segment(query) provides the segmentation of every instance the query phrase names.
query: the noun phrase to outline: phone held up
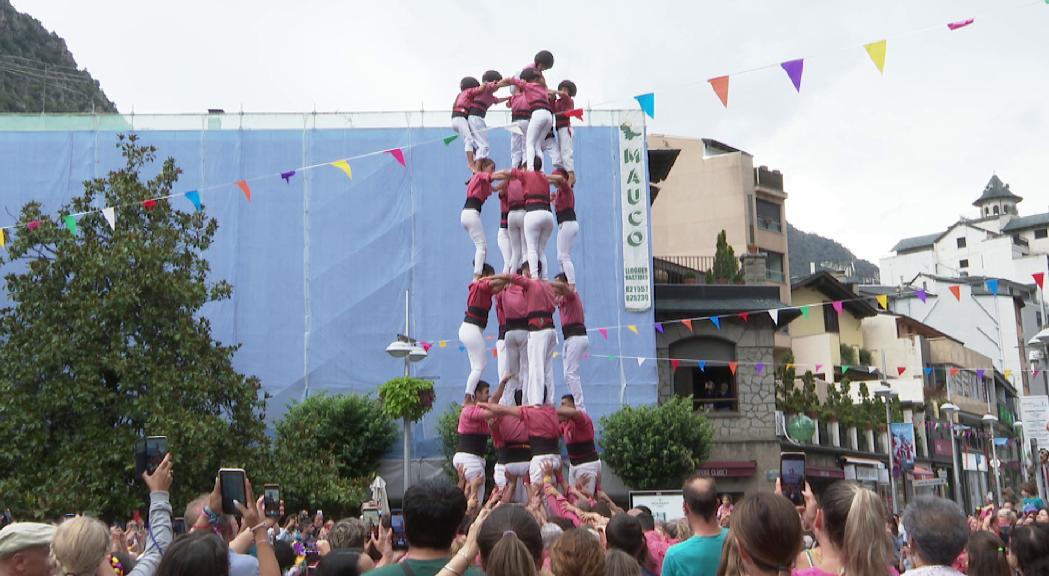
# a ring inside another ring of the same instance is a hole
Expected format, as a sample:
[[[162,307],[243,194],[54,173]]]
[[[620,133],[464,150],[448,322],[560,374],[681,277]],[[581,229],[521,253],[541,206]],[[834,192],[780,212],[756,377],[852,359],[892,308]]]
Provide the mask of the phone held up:
[[[782,494],[798,507],[805,504],[804,494],[806,479],[805,454],[798,452],[785,452],[781,454],[780,471],[780,481]]]
[[[392,535],[392,545],[394,550],[408,550],[408,544],[405,531],[404,517],[401,509],[393,509],[390,516]]]
[[[264,484],[264,496],[265,516],[269,518],[279,518],[280,514],[280,488],[279,484]]]
[[[243,505],[246,505],[246,476],[243,469],[224,468],[219,470],[219,475],[222,505],[222,510],[223,514],[235,515],[239,513],[233,501],[239,502]]]
[[[135,452],[136,473],[139,478],[145,473],[153,474],[164,458],[168,451],[168,446],[167,437],[163,436],[150,436],[136,441]]]

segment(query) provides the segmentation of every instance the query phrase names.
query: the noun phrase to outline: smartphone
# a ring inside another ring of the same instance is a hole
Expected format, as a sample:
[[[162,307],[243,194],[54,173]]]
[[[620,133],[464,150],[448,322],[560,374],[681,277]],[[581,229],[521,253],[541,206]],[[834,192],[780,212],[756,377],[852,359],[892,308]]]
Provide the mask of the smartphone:
[[[173,519],[173,531],[175,535],[182,535],[186,533],[185,519],[182,517],[177,517]]]
[[[76,514],[72,513],[66,513],[64,516],[64,518],[69,519],[71,519],[76,517]]]
[[[264,496],[265,516],[271,518],[278,518],[280,515],[280,488],[279,484],[264,484]]]
[[[403,512],[399,509],[391,510],[391,512],[392,544],[394,550],[408,550],[408,542],[406,537]]]
[[[804,492],[806,480],[805,475],[805,454],[798,452],[785,452],[781,454],[780,471],[780,481],[782,494],[797,506],[805,505]]]
[[[243,469],[236,469],[222,468],[219,472],[222,506],[222,513],[234,515],[239,514],[234,503],[234,499],[243,505],[246,504],[246,477]]]
[[[136,471],[139,478],[144,473],[152,474],[163,460],[168,451],[168,445],[166,436],[151,436],[137,441],[135,451]]]
[[[373,508],[364,508],[362,511],[361,520],[374,534],[381,521],[381,513],[379,509]]]

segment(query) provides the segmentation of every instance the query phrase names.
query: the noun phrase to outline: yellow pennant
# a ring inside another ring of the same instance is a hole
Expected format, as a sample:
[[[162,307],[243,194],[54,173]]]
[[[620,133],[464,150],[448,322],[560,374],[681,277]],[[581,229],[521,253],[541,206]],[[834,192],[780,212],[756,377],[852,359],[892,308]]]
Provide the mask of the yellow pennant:
[[[883,309],[887,310],[888,308],[887,304],[888,300],[887,295],[876,295],[876,299],[878,303]]]
[[[1010,369],[1006,369],[1004,372],[1004,376],[1007,380],[1012,378],[1013,371]]]
[[[4,247],[6,244],[6,239],[4,229],[0,228],[0,247]]]
[[[439,347],[441,348],[445,348],[447,345],[447,341],[445,340],[441,340],[439,343]]]
[[[560,354],[556,351],[555,351],[551,353],[551,358],[557,358],[559,355]]]
[[[864,47],[872,61],[879,71],[880,73],[884,74],[884,69],[887,47],[887,40],[882,40],[880,41],[867,44]]]
[[[352,179],[352,171],[350,166],[346,160],[339,160],[334,162],[330,163],[330,165],[337,168],[341,170],[346,174],[347,178]]]
[[[628,329],[635,334],[639,334],[638,329],[636,325],[628,325]]]

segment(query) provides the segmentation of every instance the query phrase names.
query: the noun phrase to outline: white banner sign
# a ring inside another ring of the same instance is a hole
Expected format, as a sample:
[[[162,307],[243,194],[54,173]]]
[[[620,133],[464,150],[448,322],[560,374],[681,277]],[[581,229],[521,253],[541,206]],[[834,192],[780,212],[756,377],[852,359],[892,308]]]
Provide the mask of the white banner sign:
[[[649,206],[648,179],[646,167],[647,157],[642,116],[638,114],[635,120],[629,120],[620,125],[620,171],[625,307],[628,311],[647,311],[652,305],[650,242],[648,218]]]
[[[631,508],[643,505],[648,507],[652,512],[655,520],[665,522],[675,520],[684,517],[683,506],[683,495],[681,490],[675,491],[629,491],[629,500]]]
[[[1049,420],[1049,396],[1041,395],[1019,397],[1021,419],[1023,423],[1023,429],[1025,449],[1029,451],[1030,439],[1037,439],[1038,449],[1049,449],[1049,431],[1045,428]]]

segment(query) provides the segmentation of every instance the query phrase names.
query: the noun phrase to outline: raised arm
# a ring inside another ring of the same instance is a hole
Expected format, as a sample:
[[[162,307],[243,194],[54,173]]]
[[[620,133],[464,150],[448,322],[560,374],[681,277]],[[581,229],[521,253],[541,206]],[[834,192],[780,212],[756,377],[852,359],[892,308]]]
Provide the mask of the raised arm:
[[[566,418],[573,419],[580,413],[576,408],[571,407],[559,406],[557,410],[558,415]]]
[[[511,170],[499,170],[501,171],[496,171],[491,174],[491,180],[503,180],[511,178]]]
[[[503,394],[505,390],[505,387],[509,380],[513,378],[514,374],[506,374],[501,380],[498,385],[494,393],[491,397],[491,402],[495,404],[499,404]]]
[[[493,414],[502,415],[507,415],[521,417],[522,413],[520,407],[516,406],[506,406],[489,402],[490,403],[478,403],[477,405],[482,408]]]

